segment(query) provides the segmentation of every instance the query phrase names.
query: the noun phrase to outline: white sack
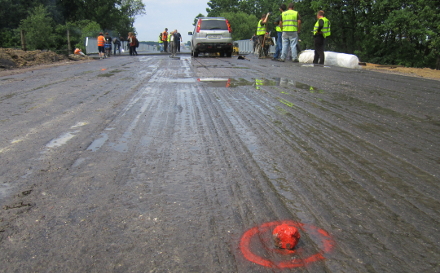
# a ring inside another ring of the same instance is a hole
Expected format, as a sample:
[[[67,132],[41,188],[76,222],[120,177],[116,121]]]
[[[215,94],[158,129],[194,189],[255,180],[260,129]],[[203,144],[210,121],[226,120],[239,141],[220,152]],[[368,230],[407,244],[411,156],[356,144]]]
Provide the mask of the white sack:
[[[352,54],[348,54],[328,51],[324,51],[325,58],[324,65],[336,66],[356,69],[360,68],[359,65],[359,61],[358,57]],[[299,57],[299,62],[304,63],[313,63],[314,55],[314,50],[306,50],[302,51]]]

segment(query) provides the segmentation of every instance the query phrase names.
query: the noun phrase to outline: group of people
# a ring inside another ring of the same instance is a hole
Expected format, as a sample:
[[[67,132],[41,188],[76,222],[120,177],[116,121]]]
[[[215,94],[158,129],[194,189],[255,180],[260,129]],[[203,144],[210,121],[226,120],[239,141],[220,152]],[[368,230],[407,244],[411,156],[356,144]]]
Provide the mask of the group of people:
[[[109,58],[112,50],[112,44],[114,45],[113,50],[113,54],[116,55],[117,51],[120,55],[121,51],[121,45],[123,40],[124,42],[124,37],[116,37],[112,39],[108,32],[104,35],[101,31],[97,38],[98,52],[100,59]],[[139,42],[136,37],[134,33],[130,32],[129,31],[127,39],[127,44],[129,51],[130,56],[138,55],[136,49],[139,45]]]
[[[298,11],[294,11],[294,4],[290,3],[286,8],[286,4],[281,4],[279,9],[282,16],[275,21],[275,27],[277,32],[275,53],[273,57],[273,60],[284,62],[288,56],[289,48],[291,53],[291,58],[293,62],[298,62],[298,35],[301,31],[301,17]],[[324,15],[324,11],[320,10],[317,14],[317,21],[313,29],[315,52],[313,63],[323,65],[325,60],[324,51],[325,40],[331,34],[330,27],[331,25],[329,20]],[[263,14],[257,25],[256,38],[253,39],[264,47],[268,47],[268,44],[264,43],[268,35],[266,28],[269,14]],[[263,55],[267,56],[267,50],[265,50]],[[255,42],[254,44],[254,51],[255,49]]]
[[[168,33],[168,29],[166,27],[165,30],[159,34],[159,40],[160,52],[167,52],[171,53],[170,57],[174,57],[178,51],[179,53],[180,51],[180,45],[183,40],[181,34],[175,28],[175,30]]]

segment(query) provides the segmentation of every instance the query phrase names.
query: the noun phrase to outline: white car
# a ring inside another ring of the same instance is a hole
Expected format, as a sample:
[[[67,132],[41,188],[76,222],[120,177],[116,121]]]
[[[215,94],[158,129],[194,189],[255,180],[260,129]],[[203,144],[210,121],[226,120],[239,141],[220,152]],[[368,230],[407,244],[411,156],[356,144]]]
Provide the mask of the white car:
[[[233,51],[233,47],[232,30],[228,20],[222,17],[199,17],[194,32],[190,32],[187,34],[192,35],[191,44],[191,55],[197,58],[199,53],[219,53],[221,57],[228,56],[226,57],[231,57]]]

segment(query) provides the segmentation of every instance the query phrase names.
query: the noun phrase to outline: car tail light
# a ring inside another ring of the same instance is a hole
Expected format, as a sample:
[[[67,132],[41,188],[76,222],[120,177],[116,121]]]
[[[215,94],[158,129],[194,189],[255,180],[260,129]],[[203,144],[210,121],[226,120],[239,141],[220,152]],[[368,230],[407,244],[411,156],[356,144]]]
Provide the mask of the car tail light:
[[[226,20],[226,22],[228,29],[229,33],[232,33],[232,30],[230,24],[228,20]]]
[[[196,30],[196,33],[199,33],[201,28],[201,19],[198,19]]]

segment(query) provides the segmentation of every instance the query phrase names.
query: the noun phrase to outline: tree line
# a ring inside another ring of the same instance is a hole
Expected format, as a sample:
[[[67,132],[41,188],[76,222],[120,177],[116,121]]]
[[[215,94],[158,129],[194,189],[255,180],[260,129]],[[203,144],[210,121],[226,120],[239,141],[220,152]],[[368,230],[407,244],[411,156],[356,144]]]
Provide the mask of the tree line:
[[[70,43],[70,47],[78,47],[84,50],[84,41],[86,36],[97,36],[101,31],[108,32],[114,37],[120,35],[127,38],[128,32],[135,32],[133,25],[135,16],[145,14],[145,7],[141,0],[28,0],[24,1],[10,0],[1,0],[0,19],[0,47],[7,48],[7,47],[18,48],[21,46],[21,40],[20,33],[24,30],[27,48],[31,50],[36,49],[42,49],[61,51],[66,51],[68,47],[66,35],[69,33]]]
[[[326,50],[348,53],[357,55],[362,61],[383,64],[402,65],[412,67],[426,67],[440,69],[440,1],[436,0],[301,0],[295,1],[295,8],[301,16],[302,20],[301,32],[299,36],[301,49],[313,49],[312,29],[316,21],[316,12],[324,9],[326,17],[331,21],[331,36],[326,39]],[[233,29],[233,38],[237,40],[250,38],[255,32],[257,23],[263,13],[272,12],[268,30],[275,36],[275,29],[273,23],[280,16],[279,7],[284,1],[262,0],[210,0],[208,3],[207,16],[222,16],[229,20]]]

